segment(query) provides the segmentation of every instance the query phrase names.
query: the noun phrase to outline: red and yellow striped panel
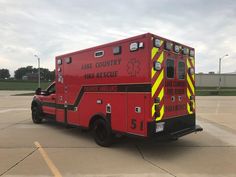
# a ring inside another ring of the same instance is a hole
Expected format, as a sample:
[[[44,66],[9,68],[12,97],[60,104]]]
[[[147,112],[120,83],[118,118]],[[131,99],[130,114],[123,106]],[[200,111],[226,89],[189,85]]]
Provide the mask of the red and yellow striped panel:
[[[164,58],[163,41],[161,41],[161,47],[159,48],[153,47],[151,52],[151,56],[152,64],[154,61],[158,61],[162,65],[162,69],[159,71],[155,71],[152,66],[151,75],[152,88],[151,88],[152,104],[151,113],[152,111],[152,118],[158,121],[162,119],[164,115],[164,100],[163,102],[164,94],[164,68],[163,64]],[[159,117],[155,117],[155,105],[158,104],[159,104],[160,110],[160,115]],[[157,98],[157,96],[160,100],[160,103],[154,103],[155,98]]]
[[[187,60],[187,96],[188,100],[187,105],[187,110],[189,114],[193,114],[193,113],[190,109],[189,100],[190,102],[190,96],[195,96],[195,74],[190,75],[188,71],[189,71],[190,68],[194,68],[195,70],[195,59],[192,57],[188,57]],[[192,100],[193,104],[193,108],[195,109],[195,104],[194,100]]]

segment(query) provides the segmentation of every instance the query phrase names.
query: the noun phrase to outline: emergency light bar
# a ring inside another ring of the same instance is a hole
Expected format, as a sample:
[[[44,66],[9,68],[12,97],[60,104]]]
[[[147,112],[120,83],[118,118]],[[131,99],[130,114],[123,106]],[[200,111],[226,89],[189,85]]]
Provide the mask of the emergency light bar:
[[[161,40],[159,39],[155,39],[154,42],[154,46],[158,48],[161,46]]]
[[[177,53],[179,53],[181,48],[179,45],[175,45],[174,47],[174,51]]]
[[[189,49],[185,47],[184,49],[183,47],[183,53],[184,55],[188,55],[189,53]]]
[[[137,51],[138,49],[138,42],[133,42],[135,43],[131,43],[130,46],[130,51]]]
[[[58,59],[57,62],[58,65],[61,65],[62,64],[62,60],[60,59]]]
[[[194,50],[190,50],[190,55],[189,53],[190,57],[194,57],[195,53]]]
[[[170,42],[166,42],[165,45],[165,49],[168,50],[172,50],[173,46],[174,45]]]

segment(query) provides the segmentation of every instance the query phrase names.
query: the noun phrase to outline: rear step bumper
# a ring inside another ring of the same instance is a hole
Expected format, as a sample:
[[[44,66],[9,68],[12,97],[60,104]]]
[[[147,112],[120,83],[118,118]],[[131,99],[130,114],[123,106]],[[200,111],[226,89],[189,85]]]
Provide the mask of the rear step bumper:
[[[170,133],[169,136],[171,138],[178,138],[188,134],[196,132],[203,131],[203,128],[198,125],[196,125],[196,126],[188,128],[178,131]]]
[[[195,114],[190,114],[192,115],[186,115],[168,119],[164,119],[158,122],[150,122],[148,123],[148,127],[147,136],[150,137],[157,138],[157,137],[161,138],[165,138],[176,139],[180,137],[191,133],[198,132],[203,130],[203,128],[198,125],[196,125]],[[163,123],[164,125],[163,131],[159,131],[159,132],[156,131],[156,127],[157,123]]]

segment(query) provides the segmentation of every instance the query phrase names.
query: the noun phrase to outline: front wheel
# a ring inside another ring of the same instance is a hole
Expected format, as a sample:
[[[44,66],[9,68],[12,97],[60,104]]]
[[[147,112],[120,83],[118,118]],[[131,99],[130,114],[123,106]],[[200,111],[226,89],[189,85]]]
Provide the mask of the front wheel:
[[[94,139],[97,144],[101,146],[106,147],[110,146],[112,143],[113,138],[112,133],[112,132],[110,124],[103,119],[98,119],[94,122],[93,127],[93,133]]]
[[[40,109],[39,111],[38,107],[34,106],[32,109],[32,121],[37,124],[41,123],[42,122],[42,118],[40,116]]]

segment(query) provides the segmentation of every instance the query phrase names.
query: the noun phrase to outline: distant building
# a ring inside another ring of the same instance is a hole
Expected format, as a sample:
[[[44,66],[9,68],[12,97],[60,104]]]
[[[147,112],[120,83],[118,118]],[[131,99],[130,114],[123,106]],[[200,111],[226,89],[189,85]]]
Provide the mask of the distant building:
[[[218,87],[219,83],[219,79],[221,76],[221,87],[236,87],[236,74],[221,74],[219,77],[219,74],[206,74],[200,73],[202,74],[196,74],[196,83],[195,83],[197,87]]]
[[[37,81],[38,79],[38,74],[36,73],[29,73],[25,74],[23,77],[22,75],[22,80],[24,80]]]

